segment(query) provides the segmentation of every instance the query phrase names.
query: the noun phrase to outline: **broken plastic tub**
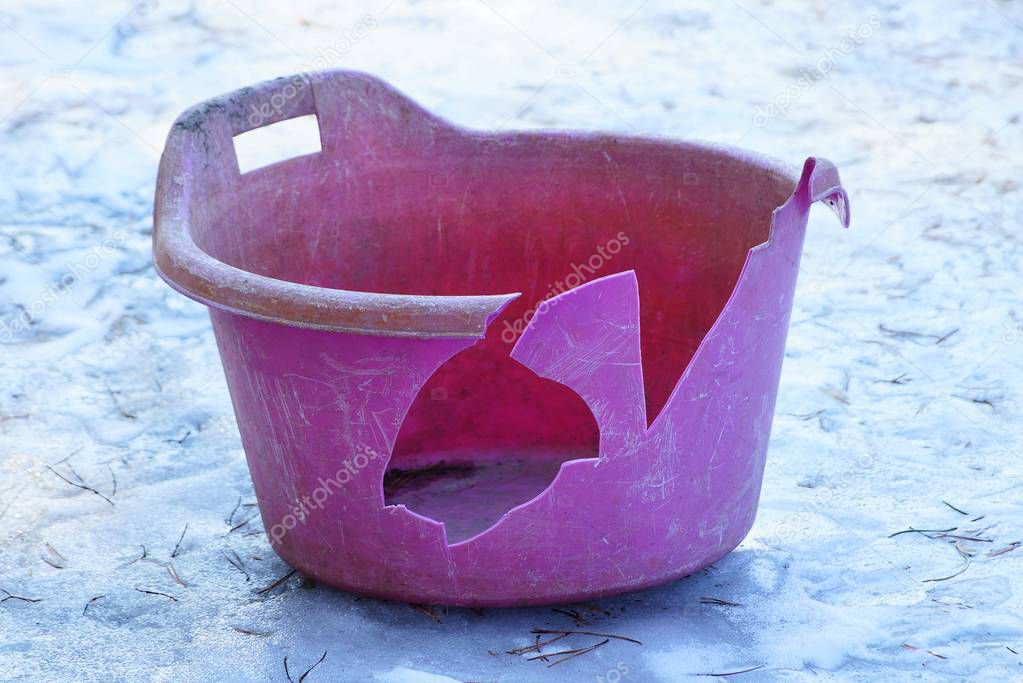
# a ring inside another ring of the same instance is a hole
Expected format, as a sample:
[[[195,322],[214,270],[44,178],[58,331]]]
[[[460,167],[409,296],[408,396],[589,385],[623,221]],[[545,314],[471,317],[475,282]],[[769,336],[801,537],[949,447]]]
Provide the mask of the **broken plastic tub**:
[[[757,507],[802,245],[811,204],[823,199],[848,226],[848,200],[833,164],[810,157],[799,172],[755,154],[707,144],[604,133],[475,131],[436,117],[381,81],[360,73],[335,71],[279,79],[210,100],[184,113],[172,127],[161,162],[155,206],[154,257],[159,274],[177,291],[208,306],[265,529],[275,552],[305,575],[345,590],[418,603],[501,607],[581,600],[657,584],[698,571],[734,549],[752,527]],[[240,174],[232,138],[249,130],[300,116],[316,116],[322,149]]]

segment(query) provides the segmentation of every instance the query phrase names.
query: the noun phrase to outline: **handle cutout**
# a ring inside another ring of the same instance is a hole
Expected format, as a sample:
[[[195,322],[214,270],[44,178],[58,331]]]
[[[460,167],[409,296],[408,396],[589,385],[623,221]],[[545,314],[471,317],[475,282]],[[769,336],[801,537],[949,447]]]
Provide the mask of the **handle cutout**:
[[[266,166],[300,156],[321,152],[322,148],[319,124],[316,114],[295,117],[248,131],[232,137],[240,173],[245,174]]]

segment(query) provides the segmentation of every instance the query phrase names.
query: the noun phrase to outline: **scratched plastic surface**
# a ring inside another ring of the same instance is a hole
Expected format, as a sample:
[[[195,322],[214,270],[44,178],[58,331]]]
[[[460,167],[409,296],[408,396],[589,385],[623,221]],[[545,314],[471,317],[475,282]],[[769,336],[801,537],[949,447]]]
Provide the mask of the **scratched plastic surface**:
[[[810,157],[799,173],[751,153],[692,142],[567,132],[491,133],[463,129],[430,114],[385,84],[364,74],[336,71],[268,82],[203,103],[182,115],[167,138],[157,189],[153,253],[157,269],[172,287],[209,307],[262,517],[274,550],[298,570],[325,583],[370,595],[422,603],[505,606],[572,601],[653,585],[692,573],[731,551],[750,530],[756,511],[809,206],[824,200],[848,226],[848,200],[832,163]],[[240,174],[231,138],[254,127],[310,113],[318,118],[323,151]]]

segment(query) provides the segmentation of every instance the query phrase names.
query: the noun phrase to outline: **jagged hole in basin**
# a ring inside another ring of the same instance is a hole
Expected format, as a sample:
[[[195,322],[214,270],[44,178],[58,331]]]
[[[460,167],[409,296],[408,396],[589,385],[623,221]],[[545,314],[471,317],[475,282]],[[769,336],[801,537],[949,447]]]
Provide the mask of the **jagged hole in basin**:
[[[388,470],[384,485],[388,504],[401,505],[445,524],[448,542],[453,544],[476,536],[492,526],[507,512],[518,505],[534,498],[545,490],[555,477],[563,461],[577,457],[592,457],[592,453],[582,450],[574,454],[570,450],[553,448],[545,450],[519,451],[512,449],[491,453],[457,451],[428,454],[420,463]]]
[[[384,480],[385,503],[391,505],[401,504],[420,514],[444,523],[449,543],[459,542],[485,531],[511,509],[538,496],[552,483],[563,461],[597,457],[599,435],[595,419],[580,397],[563,385],[540,377],[506,355],[511,347],[496,334],[490,334],[485,341],[458,354],[436,372],[419,393],[403,423]]]

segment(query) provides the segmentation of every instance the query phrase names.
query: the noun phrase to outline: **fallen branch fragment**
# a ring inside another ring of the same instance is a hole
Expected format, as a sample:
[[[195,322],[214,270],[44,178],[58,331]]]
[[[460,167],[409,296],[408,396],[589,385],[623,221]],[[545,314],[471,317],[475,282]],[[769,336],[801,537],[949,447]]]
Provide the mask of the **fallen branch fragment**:
[[[111,498],[115,497],[117,491],[118,485],[117,479],[115,474],[110,464],[108,462],[106,465],[109,471],[111,476],[112,488],[110,496]]]
[[[903,330],[888,328],[883,324],[879,324],[879,330],[884,334],[893,338],[910,339],[933,339],[935,345],[942,343],[959,331],[958,327],[943,335],[923,333],[910,330]]]
[[[520,647],[505,651],[511,655],[521,655],[531,653],[537,653],[533,656],[528,658],[529,662],[538,660],[548,664],[549,668],[575,657],[589,653],[605,645],[613,639],[626,641],[641,645],[641,641],[628,637],[614,634],[577,630],[532,628],[531,632],[535,638],[535,642],[531,645]],[[581,635],[602,638],[600,642],[579,648],[571,648],[551,653],[542,651],[545,647],[573,635]],[[570,615],[576,611],[558,610],[554,611],[564,612]],[[545,640],[541,640],[541,636],[553,636]]]
[[[44,555],[40,557],[45,563],[56,569],[62,569],[66,567],[64,565],[58,564],[53,561],[49,559]]]
[[[958,527],[954,527],[946,529],[917,529],[910,527],[910,528],[890,534],[887,538],[893,538],[900,535],[910,533],[919,533],[923,534],[936,533],[947,533],[955,531],[959,528]]]
[[[932,656],[940,659],[945,660],[949,659],[948,657],[934,652],[930,650],[925,650],[923,651]],[[902,648],[910,650],[915,651],[919,651],[922,649],[906,643],[903,643]]]
[[[45,546],[52,558],[45,555],[41,555],[41,559],[50,566],[58,569],[62,569],[66,567],[67,558],[65,557],[50,544],[46,542]]]
[[[589,623],[585,617],[578,611],[573,609],[551,608],[553,612],[565,615],[574,620],[576,625],[583,625]]]
[[[966,512],[948,502],[943,500],[942,503],[948,507],[956,512],[965,516],[970,514]]]
[[[948,580],[956,577],[964,573],[969,568],[971,563],[968,557],[964,556],[964,565],[960,570],[950,575],[942,577],[926,579],[923,579],[922,582],[939,582]]]
[[[808,421],[825,413],[827,411],[824,409],[820,409],[811,413],[803,414],[793,414],[789,413],[788,415],[804,421]]]
[[[49,465],[45,465],[47,469],[52,472],[64,482],[76,488],[90,492],[100,497],[112,506],[115,505],[112,500],[97,490],[83,483],[76,483],[66,478]]]
[[[986,554],[989,557],[995,557],[1011,552],[1021,546],[1021,541],[1016,541],[1000,549],[992,551]]]
[[[83,616],[85,615],[91,605],[95,602],[107,596],[103,595],[97,595],[89,600],[86,604],[82,612]]]
[[[36,603],[42,601],[39,599],[29,598],[13,594],[8,591],[4,589],[0,589],[0,593],[4,593],[4,597],[0,599],[0,603],[6,602],[8,600],[16,600],[25,602],[30,603]]]
[[[103,381],[107,392],[110,397],[112,402],[119,413],[125,418],[131,420],[137,419],[137,415],[129,411],[121,405],[117,395],[121,393],[120,391],[115,391],[110,385],[108,381],[105,378]]]
[[[233,627],[233,629],[241,634],[262,637],[268,637],[273,634],[269,632],[262,632],[240,627]]]
[[[837,401],[846,405],[850,405],[850,399],[846,393],[836,388],[826,385],[820,389],[825,394]]]
[[[187,583],[181,578],[176,569],[170,561],[165,566],[168,573],[174,581],[183,587],[187,587]]]
[[[632,638],[619,635],[586,631],[555,629],[545,629],[535,628],[530,631],[534,634],[547,635],[556,635],[560,634],[571,635],[587,635],[591,636],[622,640],[634,643],[638,645],[642,645],[641,641]]]
[[[172,558],[176,557],[180,548],[182,542],[188,529],[188,523],[186,523],[182,532],[170,556]]]
[[[147,558],[148,552],[145,545],[141,545],[142,551],[141,555],[137,558],[123,565],[125,567],[129,566]]]
[[[168,594],[157,591],[142,589],[136,587],[135,590],[141,593],[152,595],[165,597],[175,602],[179,601],[177,598]]]
[[[761,669],[765,667],[765,665],[759,665],[747,669],[729,672],[715,673],[698,673],[697,676],[716,677],[727,677],[747,673]]]
[[[299,677],[297,683],[302,683],[308,674],[320,664],[324,661],[327,653],[324,651],[320,658]],[[296,683],[292,678],[288,666],[288,658],[286,655],[284,661],[284,666],[287,679],[291,683]]]
[[[610,638],[605,638],[603,641],[584,648],[565,650],[548,654],[539,654],[528,659],[531,661],[540,659],[548,663],[550,657],[561,657],[561,658],[549,663],[547,669],[550,668],[567,660],[590,652],[610,642]]]
[[[418,612],[430,618],[437,623],[443,623],[441,618],[433,611],[432,607],[410,603],[410,607],[411,607]]]
[[[164,441],[168,443],[176,443],[183,446],[184,441],[192,434],[191,430],[187,430],[185,434],[179,439],[165,439]]]
[[[603,614],[605,616],[611,616],[611,612],[600,607],[589,604],[581,603],[580,607],[587,611],[592,612]]]
[[[246,569],[242,560],[234,550],[231,550],[231,554],[224,552],[225,557],[229,563],[245,575],[245,580],[250,582],[250,576]]]
[[[908,373],[903,373],[898,376],[892,379],[888,379],[874,380],[873,383],[887,383],[895,385],[900,385],[908,383],[912,380],[910,379],[906,379]]]
[[[261,595],[269,593],[279,586],[281,585],[294,575],[295,575],[298,570],[292,569],[268,586],[258,591],[257,594]]]
[[[234,517],[238,510],[241,505],[242,498],[243,497],[239,496],[235,506],[229,516],[225,519],[225,523],[229,526],[233,526]]]
[[[983,542],[992,543],[994,539],[988,539],[975,536],[968,536],[943,533],[930,537],[930,538],[939,539],[945,538],[978,542]]]
[[[726,606],[731,606],[738,607],[743,606],[739,603],[713,597],[702,597],[698,600],[703,604],[708,604]]]
[[[565,638],[570,634],[567,633],[563,633],[561,634],[542,642],[539,635],[536,635],[536,639],[534,645],[525,646],[506,651],[508,653],[506,654],[517,655],[525,654],[531,652],[540,652],[542,648],[555,642]]]
[[[952,393],[951,396],[966,401],[981,405],[985,405],[993,410],[996,409],[995,400],[1002,400],[1003,397],[999,396],[994,399],[983,397],[973,397],[965,395]]]
[[[232,533],[237,530],[245,526],[255,518],[259,514],[253,514],[236,525],[231,528],[228,533]]]

